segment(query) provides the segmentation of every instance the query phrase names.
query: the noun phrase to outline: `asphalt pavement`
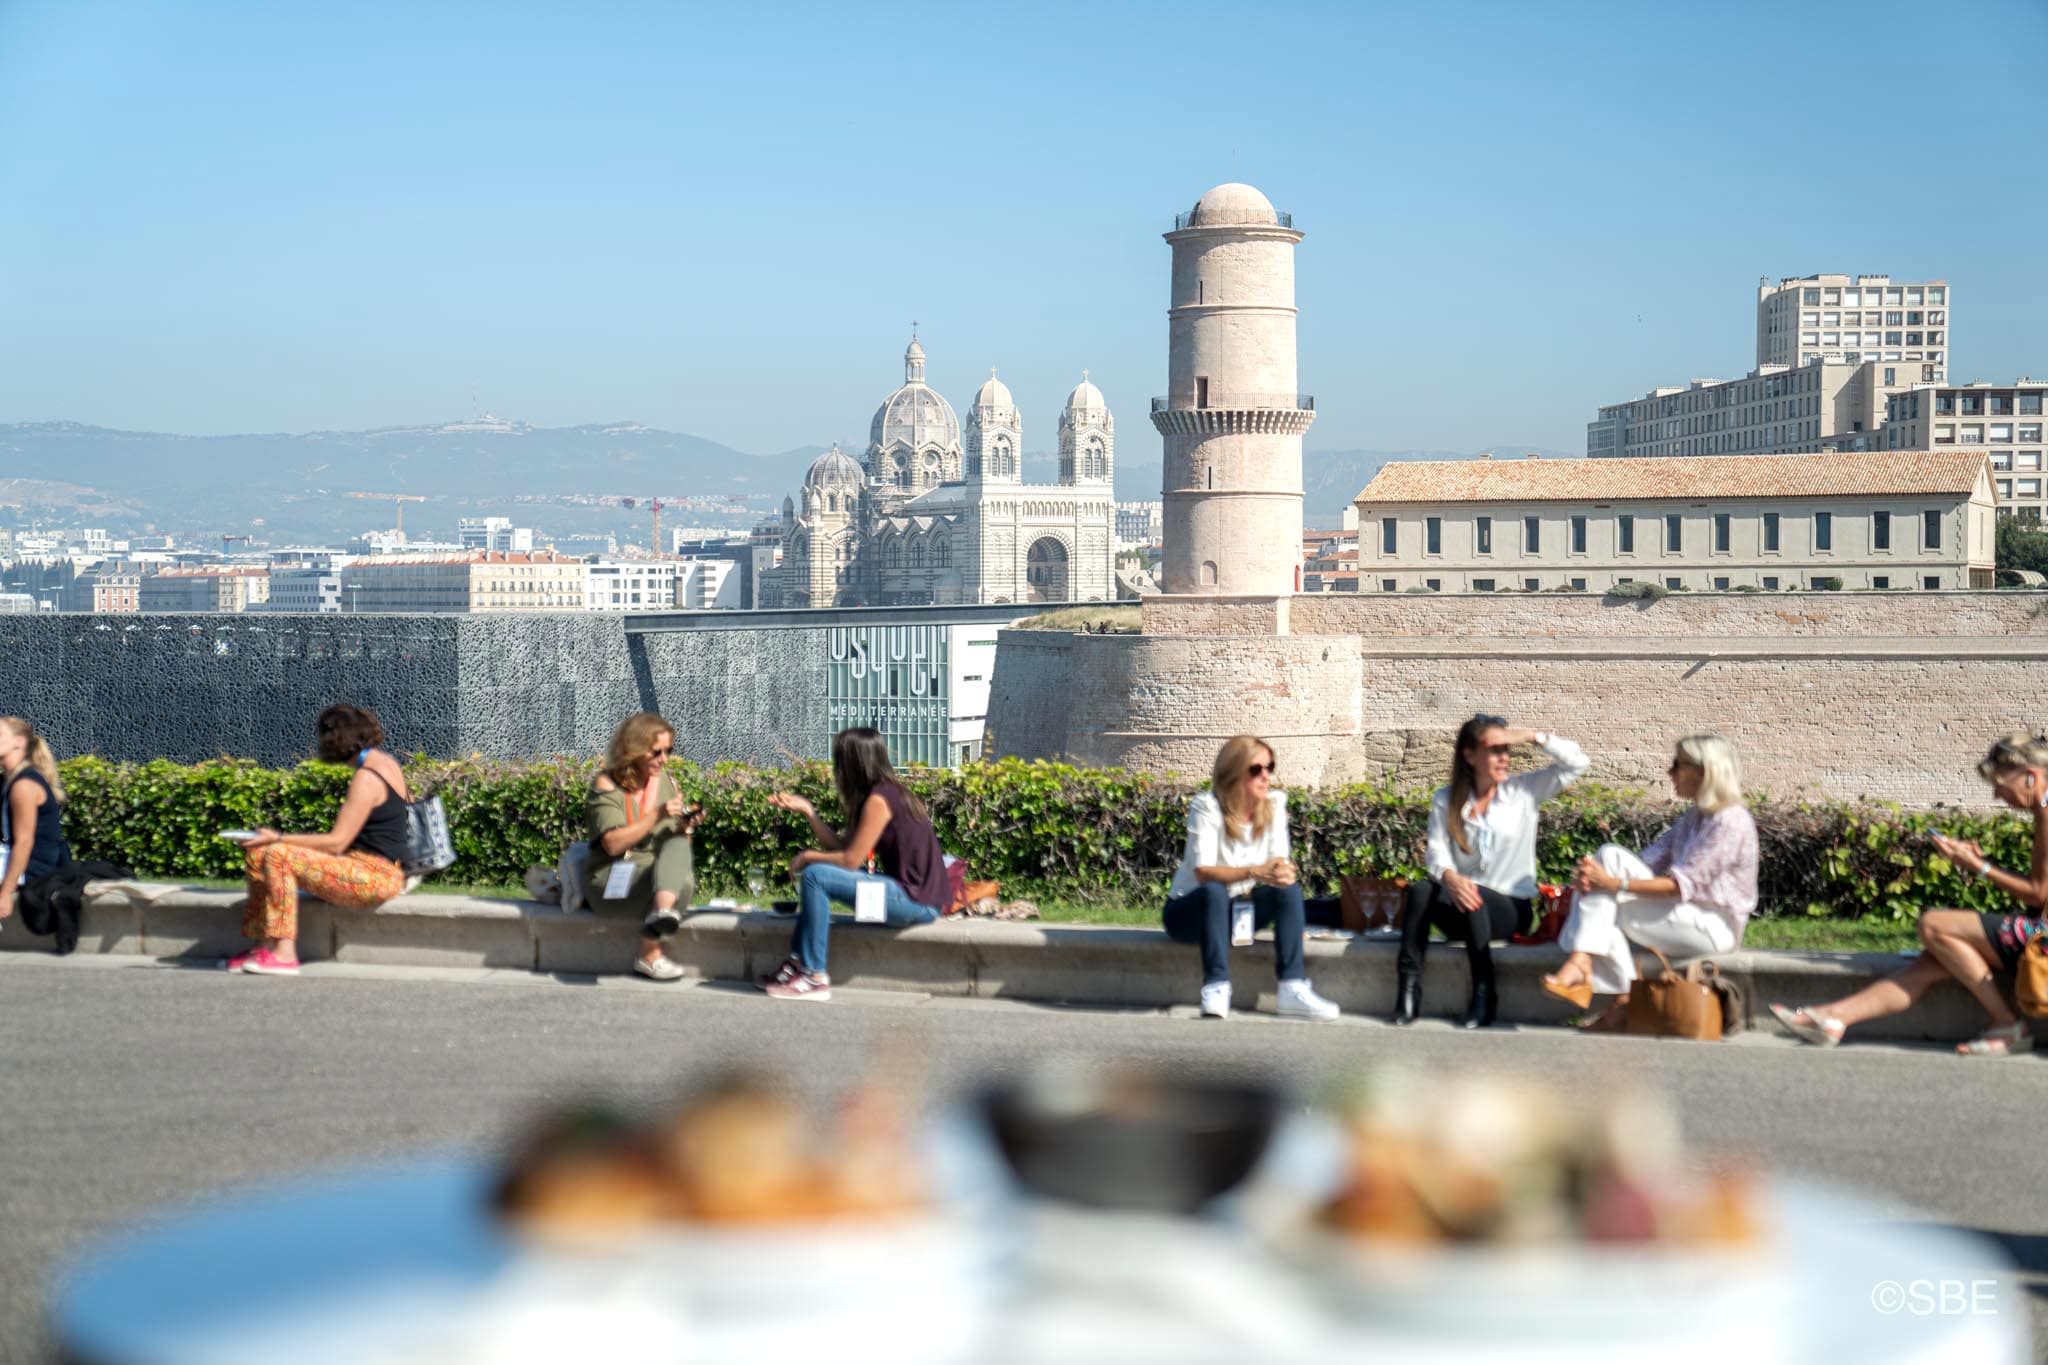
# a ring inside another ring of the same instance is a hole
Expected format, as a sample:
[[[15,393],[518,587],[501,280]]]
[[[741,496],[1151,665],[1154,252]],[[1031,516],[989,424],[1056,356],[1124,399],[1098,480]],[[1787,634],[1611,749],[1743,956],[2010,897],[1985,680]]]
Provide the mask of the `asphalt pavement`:
[[[1952,1224],[1994,1236],[2020,1264],[2037,1341],[2048,1342],[2048,1187],[2040,1174],[2041,1116],[2048,1111],[2048,1058],[1966,1062],[1938,1049],[1865,1044],[1822,1053],[1778,1038],[1746,1037],[1715,1046],[1576,1035],[1532,1027],[1467,1033],[1431,1021],[1403,1031],[1362,1019],[1324,1025],[1251,1017],[1199,1022],[1191,1011],[1104,1011],[841,990],[830,1004],[778,1002],[732,985],[324,965],[295,980],[240,977],[139,958],[0,956],[0,1315],[0,1361],[49,1359],[41,1315],[52,1271],[109,1228],[240,1182],[451,1144],[492,1147],[539,1103],[580,1092],[656,1101],[693,1074],[739,1062],[766,1062],[805,1088],[830,1088],[883,1053],[921,1061],[938,1097],[1058,1054],[1194,1069],[1260,1070],[1307,1094],[1375,1062],[1477,1069],[1541,1079],[1572,1093],[1619,1079],[1646,1082],[1674,1097],[1691,1142],[1755,1153],[1774,1167],[1859,1191],[1897,1219]],[[224,1307],[250,1287],[222,1285]]]

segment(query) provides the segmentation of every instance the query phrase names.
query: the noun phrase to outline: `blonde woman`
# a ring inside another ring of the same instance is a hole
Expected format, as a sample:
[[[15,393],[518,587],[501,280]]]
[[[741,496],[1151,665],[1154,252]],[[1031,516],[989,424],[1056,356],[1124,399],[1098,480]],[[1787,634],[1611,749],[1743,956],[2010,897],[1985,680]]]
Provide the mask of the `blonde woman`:
[[[1392,1023],[1410,1025],[1419,1014],[1421,981],[1430,927],[1465,945],[1472,984],[1463,1028],[1491,1027],[1498,1011],[1490,944],[1533,925],[1539,806],[1584,774],[1590,763],[1578,745],[1553,734],[1509,726],[1502,716],[1478,714],[1465,721],[1454,738],[1451,782],[1433,795],[1426,844],[1427,877],[1409,886],[1397,965],[1397,998]],[[1528,743],[1536,744],[1553,760],[1548,767],[1511,776],[1513,748]]]
[[[1176,941],[1200,945],[1203,971],[1200,1004],[1202,1017],[1227,1017],[1231,1001],[1229,965],[1234,900],[1249,899],[1255,928],[1273,927],[1278,981],[1278,1013],[1283,1016],[1323,1020],[1337,1017],[1339,1007],[1316,994],[1306,976],[1303,956],[1304,900],[1291,854],[1285,795],[1273,785],[1276,774],[1273,749],[1256,736],[1240,735],[1226,742],[1213,764],[1211,789],[1194,797],[1187,814],[1185,854],[1172,882],[1163,913],[1165,931]]]
[[[61,805],[66,797],[53,751],[28,720],[15,716],[0,717],[0,773],[4,773],[4,787],[0,787],[0,856],[4,856],[4,868],[0,868],[0,922],[13,916],[22,886],[49,876],[72,859],[62,834]]]
[[[590,849],[586,891],[586,904],[600,912],[615,910],[642,916],[642,933],[633,971],[657,981],[674,981],[685,973],[663,952],[663,942],[681,926],[680,908],[687,908],[695,887],[691,835],[703,816],[700,808],[686,802],[666,768],[674,750],[675,729],[660,715],[641,711],[619,724],[608,746],[603,770],[594,779],[586,801],[586,823]]]
[[[1759,847],[1755,822],[1743,803],[1738,760],[1730,742],[1711,733],[1678,740],[1668,772],[1676,796],[1694,804],[1640,855],[1613,843],[1581,859],[1571,879],[1578,894],[1560,939],[1569,956],[1562,967],[1542,981],[1545,991],[1586,1010],[1595,992],[1620,996],[1615,1011],[1625,1002],[1636,975],[1632,943],[1654,947],[1675,960],[1735,951],[1758,900]],[[1608,1025],[1619,1021],[1612,1011],[1598,1023]]]
[[[1925,951],[1903,970],[1835,1002],[1794,1009],[1774,1003],[1770,1011],[1788,1031],[1807,1043],[1827,1047],[1838,1045],[1849,1026],[1906,1010],[1942,980],[1954,978],[1977,1000],[1990,1018],[1990,1027],[1980,1037],[1958,1045],[1957,1053],[1970,1057],[2003,1057],[2033,1050],[2034,1039],[2027,1023],[2008,1005],[2005,993],[2029,940],[2048,931],[2048,916],[2005,912],[1983,913],[1954,909],[1923,911],[1916,926]],[[1984,879],[2009,895],[2024,909],[2039,911],[2048,901],[2048,737],[2015,734],[1995,743],[1977,768],[2001,804],[2030,815],[2034,829],[2029,870],[2024,873],[1994,867],[1975,842],[1935,834],[1932,847],[1965,873]]]

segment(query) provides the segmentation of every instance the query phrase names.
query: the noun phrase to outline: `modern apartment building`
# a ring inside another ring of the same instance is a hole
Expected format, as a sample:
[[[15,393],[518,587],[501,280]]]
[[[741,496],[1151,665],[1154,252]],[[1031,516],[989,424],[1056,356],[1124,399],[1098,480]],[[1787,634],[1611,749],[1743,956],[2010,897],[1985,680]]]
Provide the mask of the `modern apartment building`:
[[[2006,386],[1982,382],[1959,386],[1920,386],[1889,397],[1884,422],[1870,448],[1889,450],[1943,450],[1953,447],[1984,447],[1989,453],[2000,511],[2028,522],[2042,523],[2048,503],[2048,472],[2044,472],[2044,455],[2048,455],[2048,381],[2021,378]]]
[[[514,526],[509,518],[501,517],[461,518],[458,523],[458,541],[464,551],[492,551],[508,553],[531,553],[534,543],[534,534],[531,528]]]
[[[315,568],[273,567],[270,571],[269,598],[261,610],[276,613],[331,614],[342,611],[342,577],[338,571]]]
[[[744,597],[748,565],[747,561],[725,558],[678,561],[674,604],[680,609],[741,609],[749,606]]]
[[[1861,444],[1882,425],[1888,397],[1914,385],[1946,382],[1950,291],[1945,281],[1893,284],[1887,276],[1815,275],[1759,284],[1756,368],[1741,380],[1696,379],[1683,386],[1659,387],[1636,399],[1603,406],[1587,431],[1587,456],[1613,458],[1816,452]]]
[[[384,557],[354,561],[341,571],[342,608],[349,612],[473,612],[496,611],[539,612],[584,609],[585,562],[543,551],[526,554],[480,552],[436,557]]]
[[[1873,453],[1848,460],[1814,454],[1638,459],[1398,462],[1385,465],[1356,500],[1362,527],[1358,566],[1361,590],[1462,592],[1572,590],[1595,591],[1638,581],[1671,589],[1771,591],[1833,586],[1851,589],[1949,589],[1993,585],[1994,497],[1989,456],[1982,449],[1906,454]]]
[[[268,570],[260,567],[194,566],[159,568],[143,576],[140,585],[140,610],[144,612],[243,612],[267,602],[270,583]]]
[[[665,560],[585,560],[584,608],[596,611],[669,611],[677,605],[677,562]]]
[[[1934,382],[1946,381],[1952,297],[1946,280],[1894,283],[1887,275],[1821,274],[1758,282],[1756,366],[1802,366],[1829,358],[1845,363],[1873,362],[1896,365],[1932,365]]]
[[[1115,504],[1115,535],[1116,547],[1119,551],[1156,546],[1161,543],[1163,527],[1163,501],[1119,502]]]

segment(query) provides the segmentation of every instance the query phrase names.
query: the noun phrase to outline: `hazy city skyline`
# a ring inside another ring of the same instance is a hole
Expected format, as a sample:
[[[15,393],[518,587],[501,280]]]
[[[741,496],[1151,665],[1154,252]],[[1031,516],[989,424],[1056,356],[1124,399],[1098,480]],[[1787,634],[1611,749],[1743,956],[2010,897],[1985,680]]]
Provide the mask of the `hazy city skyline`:
[[[1028,449],[1050,449],[1061,401],[1085,367],[1121,415],[1164,391],[1166,227],[1213,183],[1256,183],[1308,233],[1299,254],[1301,385],[1320,397],[1314,447],[1472,449],[1507,441],[1578,450],[1599,403],[1696,376],[1736,377],[1752,364],[1756,278],[1835,270],[1949,279],[1962,301],[1951,381],[2005,380],[2048,361],[2032,322],[2048,295],[2029,263],[2048,201],[2042,178],[2001,169],[2042,117],[2048,11],[1994,0],[1950,10],[1942,31],[1970,36],[1969,66],[1913,64],[1927,117],[1898,117],[1887,73],[1926,42],[1925,7],[1735,5],[1678,17],[1607,5],[1370,12],[1306,5],[1261,12],[1251,35],[1238,8],[1044,9],[1017,23],[932,10],[799,8],[768,16],[645,5],[582,13],[372,5],[328,12],[29,0],[0,8],[0,181],[23,211],[0,220],[0,422],[54,420],[189,433],[337,430],[447,421],[477,405],[544,426],[633,420],[764,453],[855,435],[890,382],[913,318],[922,323],[934,386],[961,406],[994,364],[1019,399]]]

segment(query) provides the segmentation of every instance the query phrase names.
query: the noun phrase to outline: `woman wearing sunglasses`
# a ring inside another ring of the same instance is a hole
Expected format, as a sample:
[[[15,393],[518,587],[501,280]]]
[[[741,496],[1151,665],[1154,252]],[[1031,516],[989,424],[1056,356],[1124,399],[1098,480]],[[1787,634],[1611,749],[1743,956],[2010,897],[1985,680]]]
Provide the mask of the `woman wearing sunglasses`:
[[[1277,1011],[1282,1016],[1323,1020],[1337,1017],[1339,1007],[1316,994],[1304,973],[1304,898],[1292,860],[1285,795],[1274,787],[1275,765],[1272,748],[1256,736],[1240,735],[1226,742],[1213,764],[1211,789],[1194,797],[1187,814],[1184,856],[1172,882],[1163,914],[1165,931],[1176,941],[1200,945],[1203,971],[1199,1010],[1203,1017],[1227,1017],[1231,1003],[1229,951],[1233,941],[1233,920],[1245,914],[1256,928],[1273,928],[1278,982]],[[1248,908],[1232,904],[1248,900]]]
[[[1678,740],[1668,774],[1677,796],[1694,804],[1640,855],[1610,843],[1580,860],[1571,880],[1578,893],[1560,939],[1569,956],[1560,970],[1542,979],[1544,990],[1585,1010],[1596,992],[1621,996],[1593,1027],[1617,1027],[1636,973],[1632,943],[1654,947],[1675,960],[1735,951],[1757,902],[1759,852],[1756,825],[1743,803],[1736,755],[1730,742],[1715,734]]]
[[[1837,1045],[1851,1025],[1906,1010],[1936,984],[1952,977],[1976,999],[1990,1017],[1990,1027],[1979,1038],[1957,1045],[1958,1054],[1973,1057],[2002,1057],[2033,1050],[2034,1039],[2028,1024],[2008,1005],[2005,992],[2031,939],[2048,931],[2048,916],[2006,912],[1980,913],[1954,908],[1923,911],[1916,926],[1925,950],[1903,970],[1835,1002],[1796,1009],[1773,1003],[1771,1012],[1787,1030],[1807,1043],[1825,1047]],[[2034,842],[2026,873],[1994,867],[1976,843],[1934,834],[1931,846],[1965,873],[1984,879],[2016,900],[2022,909],[2038,912],[2048,903],[2048,738],[2020,734],[1998,741],[1977,767],[2000,803],[2031,816]]]
[[[1508,726],[1502,717],[1482,714],[1465,721],[1455,736],[1450,784],[1434,793],[1426,845],[1427,878],[1410,885],[1403,918],[1394,1024],[1411,1024],[1420,1011],[1422,976],[1430,926],[1465,944],[1472,983],[1463,1028],[1490,1027],[1498,1007],[1490,943],[1528,929],[1534,922],[1538,807],[1585,773],[1590,762],[1578,745],[1549,733]],[[1510,777],[1513,748],[1526,742],[1538,745],[1554,762],[1539,770]]]
[[[586,892],[586,903],[600,912],[618,911],[642,916],[642,935],[633,970],[656,981],[673,981],[684,971],[663,952],[663,942],[681,926],[680,908],[687,908],[695,886],[691,835],[703,816],[700,808],[686,803],[666,768],[674,748],[674,728],[659,715],[641,711],[624,720],[611,738],[604,766],[588,792],[586,815],[590,852]]]

